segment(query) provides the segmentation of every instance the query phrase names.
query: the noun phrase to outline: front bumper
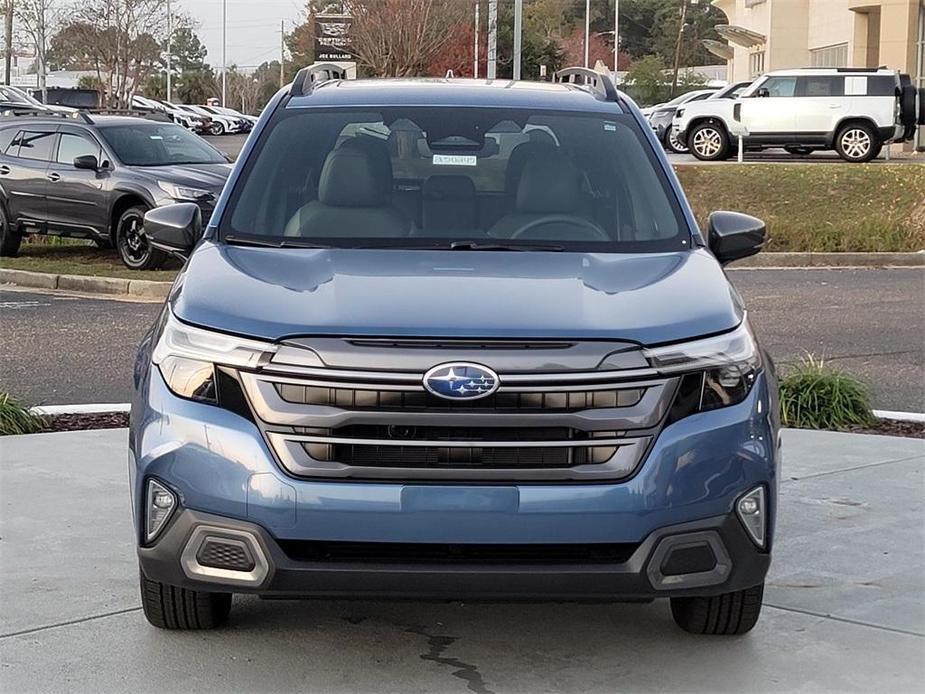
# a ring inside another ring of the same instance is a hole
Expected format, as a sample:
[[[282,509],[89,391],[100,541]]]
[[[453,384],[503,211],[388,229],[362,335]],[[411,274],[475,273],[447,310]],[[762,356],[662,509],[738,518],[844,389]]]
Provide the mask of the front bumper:
[[[383,560],[307,559],[294,555],[258,524],[183,509],[172,521],[155,546],[139,548],[140,568],[149,579],[202,591],[255,593],[266,596],[350,597],[380,597],[434,599],[525,599],[610,600],[717,594],[746,588],[762,583],[769,567],[770,555],[753,546],[736,517],[728,515],[663,528],[647,536],[623,562],[545,563],[515,562],[516,553],[509,562],[467,563],[443,561]],[[231,571],[197,563],[204,544],[227,541],[244,546],[254,560],[247,570]],[[713,560],[684,569],[682,556],[694,551],[704,553]],[[678,570],[677,558],[682,557],[681,574]]]
[[[129,464],[139,541],[146,479],[154,477],[174,491],[181,509],[153,546],[138,548],[142,567],[148,577],[172,584],[257,593],[514,597],[639,597],[728,591],[762,582],[770,557],[751,543],[733,512],[737,498],[759,484],[768,491],[767,548],[773,543],[779,453],[774,409],[767,375],[760,375],[747,398],[737,405],[692,415],[664,428],[634,476],[618,482],[578,483],[423,483],[305,479],[286,475],[253,422],[224,409],[181,399],[170,393],[156,367],[140,374],[132,415]],[[500,545],[619,543],[628,546],[632,554],[614,563],[458,565],[350,563],[297,561],[279,548],[304,541],[339,543],[446,543]],[[248,532],[267,559],[268,573],[256,583],[228,583],[183,572],[180,559],[197,525]],[[715,533],[728,559],[729,571],[717,582],[690,587],[656,587],[647,573],[662,537],[704,531]]]

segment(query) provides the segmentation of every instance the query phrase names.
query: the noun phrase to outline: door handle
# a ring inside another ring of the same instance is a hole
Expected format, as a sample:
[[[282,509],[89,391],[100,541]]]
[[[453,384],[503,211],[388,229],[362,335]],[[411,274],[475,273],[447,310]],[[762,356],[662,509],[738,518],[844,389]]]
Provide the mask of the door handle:
[[[47,174],[47,179],[52,182],[56,182],[60,180],[61,176],[57,173],[56,172],[52,172]]]
[[[0,165],[0,175],[8,175],[11,171],[10,167],[6,165]]]

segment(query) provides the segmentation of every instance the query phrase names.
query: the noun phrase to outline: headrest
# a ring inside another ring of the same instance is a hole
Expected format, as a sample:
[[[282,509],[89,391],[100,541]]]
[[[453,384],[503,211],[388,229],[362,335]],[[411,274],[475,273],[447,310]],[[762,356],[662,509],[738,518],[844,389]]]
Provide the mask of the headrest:
[[[469,177],[461,175],[432,175],[425,180],[422,191],[424,197],[432,199],[461,199],[470,200],[475,197],[475,186]]]
[[[516,208],[519,213],[569,213],[576,210],[580,201],[580,187],[578,171],[569,158],[556,151],[532,157],[525,164],[517,191]]]
[[[357,135],[344,141],[340,144],[339,149],[344,149],[365,152],[371,158],[374,173],[379,181],[385,186],[387,196],[391,196],[393,185],[393,172],[392,161],[388,145],[385,141],[368,135]]]
[[[339,147],[328,154],[320,174],[318,200],[325,205],[340,207],[382,207],[387,205],[388,199],[387,191],[391,186],[390,180],[383,182],[381,164],[376,166],[374,158],[367,152],[355,147]]]
[[[508,162],[505,178],[505,192],[510,195],[516,195],[524,166],[528,160],[539,155],[558,151],[555,145],[550,142],[539,142],[530,140],[517,145],[511,152]]]

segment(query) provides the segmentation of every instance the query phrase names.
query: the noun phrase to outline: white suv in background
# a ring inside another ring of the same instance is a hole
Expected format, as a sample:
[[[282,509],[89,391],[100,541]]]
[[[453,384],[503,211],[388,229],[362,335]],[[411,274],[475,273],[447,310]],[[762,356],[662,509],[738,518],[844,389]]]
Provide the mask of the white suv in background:
[[[901,75],[895,70],[868,68],[815,68],[771,72],[758,79],[735,100],[709,100],[687,105],[677,110],[672,125],[674,136],[688,147],[694,156],[702,160],[723,160],[735,152],[737,139],[740,135],[747,150],[782,147],[792,154],[805,155],[817,149],[835,149],[844,160],[863,163],[877,156],[883,144],[908,139],[910,118],[914,127],[917,112],[915,88],[902,84]]]

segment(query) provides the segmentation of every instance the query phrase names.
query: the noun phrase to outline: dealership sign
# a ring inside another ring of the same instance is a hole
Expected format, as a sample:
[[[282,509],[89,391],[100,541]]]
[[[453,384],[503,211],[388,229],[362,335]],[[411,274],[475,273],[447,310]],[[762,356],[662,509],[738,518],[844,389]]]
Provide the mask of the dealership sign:
[[[315,25],[314,40],[315,61],[353,61],[353,55],[350,44],[349,34],[352,18],[346,15],[315,15],[314,20]]]

